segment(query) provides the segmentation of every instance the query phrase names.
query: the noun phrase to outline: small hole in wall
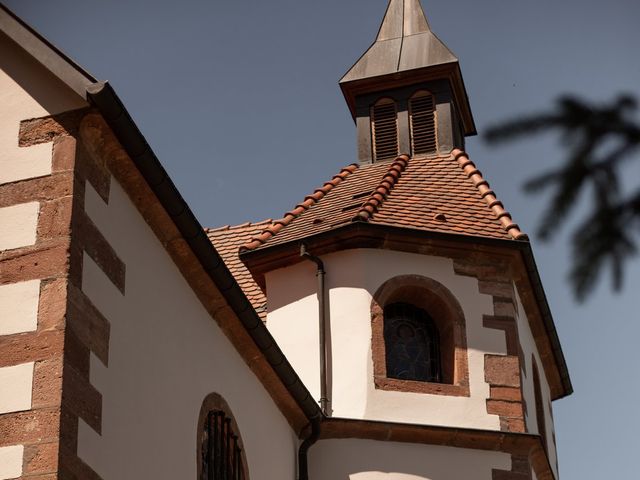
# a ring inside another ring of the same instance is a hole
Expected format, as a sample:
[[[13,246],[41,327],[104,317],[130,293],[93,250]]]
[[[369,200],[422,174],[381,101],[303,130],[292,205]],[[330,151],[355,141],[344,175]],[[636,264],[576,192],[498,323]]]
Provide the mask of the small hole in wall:
[[[324,219],[320,218],[315,218],[317,219],[314,219],[312,223],[315,225],[316,225],[320,224],[324,222]]]
[[[447,221],[447,219],[446,215],[442,213],[439,213],[434,216],[434,219],[438,221],[445,222]]]

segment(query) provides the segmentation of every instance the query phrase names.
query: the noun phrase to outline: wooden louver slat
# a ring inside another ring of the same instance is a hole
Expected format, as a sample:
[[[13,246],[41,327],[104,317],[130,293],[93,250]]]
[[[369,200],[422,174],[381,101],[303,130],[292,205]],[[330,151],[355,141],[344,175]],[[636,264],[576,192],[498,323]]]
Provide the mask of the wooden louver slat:
[[[372,109],[372,126],[373,146],[374,160],[383,160],[397,157],[399,152],[398,137],[397,112],[395,103],[391,101],[376,104]]]
[[[417,95],[412,98],[409,103],[410,111],[411,137],[412,147],[414,155],[435,153],[437,150],[437,139],[434,97],[429,93],[425,92]]]

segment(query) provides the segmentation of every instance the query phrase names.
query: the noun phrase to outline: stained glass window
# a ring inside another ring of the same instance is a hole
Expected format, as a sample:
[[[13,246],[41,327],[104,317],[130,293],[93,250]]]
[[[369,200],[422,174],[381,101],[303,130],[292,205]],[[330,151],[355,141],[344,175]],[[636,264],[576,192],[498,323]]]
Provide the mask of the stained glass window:
[[[394,303],[384,307],[384,331],[387,377],[404,380],[435,382],[441,382],[441,373],[438,331],[432,319],[426,311],[407,303]]]

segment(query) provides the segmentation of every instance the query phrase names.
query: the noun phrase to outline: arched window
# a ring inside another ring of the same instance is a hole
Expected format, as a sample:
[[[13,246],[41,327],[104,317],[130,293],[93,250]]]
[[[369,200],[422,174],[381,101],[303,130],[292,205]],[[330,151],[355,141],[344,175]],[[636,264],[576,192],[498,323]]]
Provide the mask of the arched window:
[[[387,377],[396,379],[435,382],[441,382],[439,334],[434,322],[426,311],[408,303],[397,302],[384,307],[384,333],[386,357]]]
[[[371,109],[371,123],[373,143],[373,155],[374,161],[378,161],[388,159],[395,159],[399,153],[397,114],[397,109],[396,104],[391,98],[384,98],[377,101]]]
[[[248,480],[246,461],[241,440],[236,423],[225,401],[218,394],[211,394],[204,401],[201,409],[198,436],[198,480]]]
[[[374,371],[374,384],[377,389],[454,396],[470,396],[465,320],[462,308],[449,290],[437,281],[418,275],[404,275],[390,279],[381,286],[375,294],[371,306],[372,330],[372,352]]]
[[[409,103],[409,111],[412,149],[413,155],[437,153],[437,137],[436,124],[435,101],[434,97],[429,91],[419,91],[410,98]]]

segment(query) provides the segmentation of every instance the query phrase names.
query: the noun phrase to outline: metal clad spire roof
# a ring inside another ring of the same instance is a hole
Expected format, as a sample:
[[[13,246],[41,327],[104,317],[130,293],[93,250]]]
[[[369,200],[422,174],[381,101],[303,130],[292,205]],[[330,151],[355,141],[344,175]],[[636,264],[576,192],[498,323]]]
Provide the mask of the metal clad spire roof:
[[[401,38],[403,34],[403,25],[402,21],[404,12],[404,0],[390,0],[387,10],[379,31],[376,41],[378,42],[393,39]]]
[[[404,7],[405,9],[404,22],[405,36],[413,35],[430,31],[430,27],[419,0],[407,0]]]
[[[386,13],[376,41],[381,41],[429,32],[430,28],[419,0],[391,0]]]
[[[386,13],[375,42],[342,79],[341,83],[349,82],[379,76],[450,63],[457,63],[458,59],[431,30],[423,9],[419,0],[390,0]]]

